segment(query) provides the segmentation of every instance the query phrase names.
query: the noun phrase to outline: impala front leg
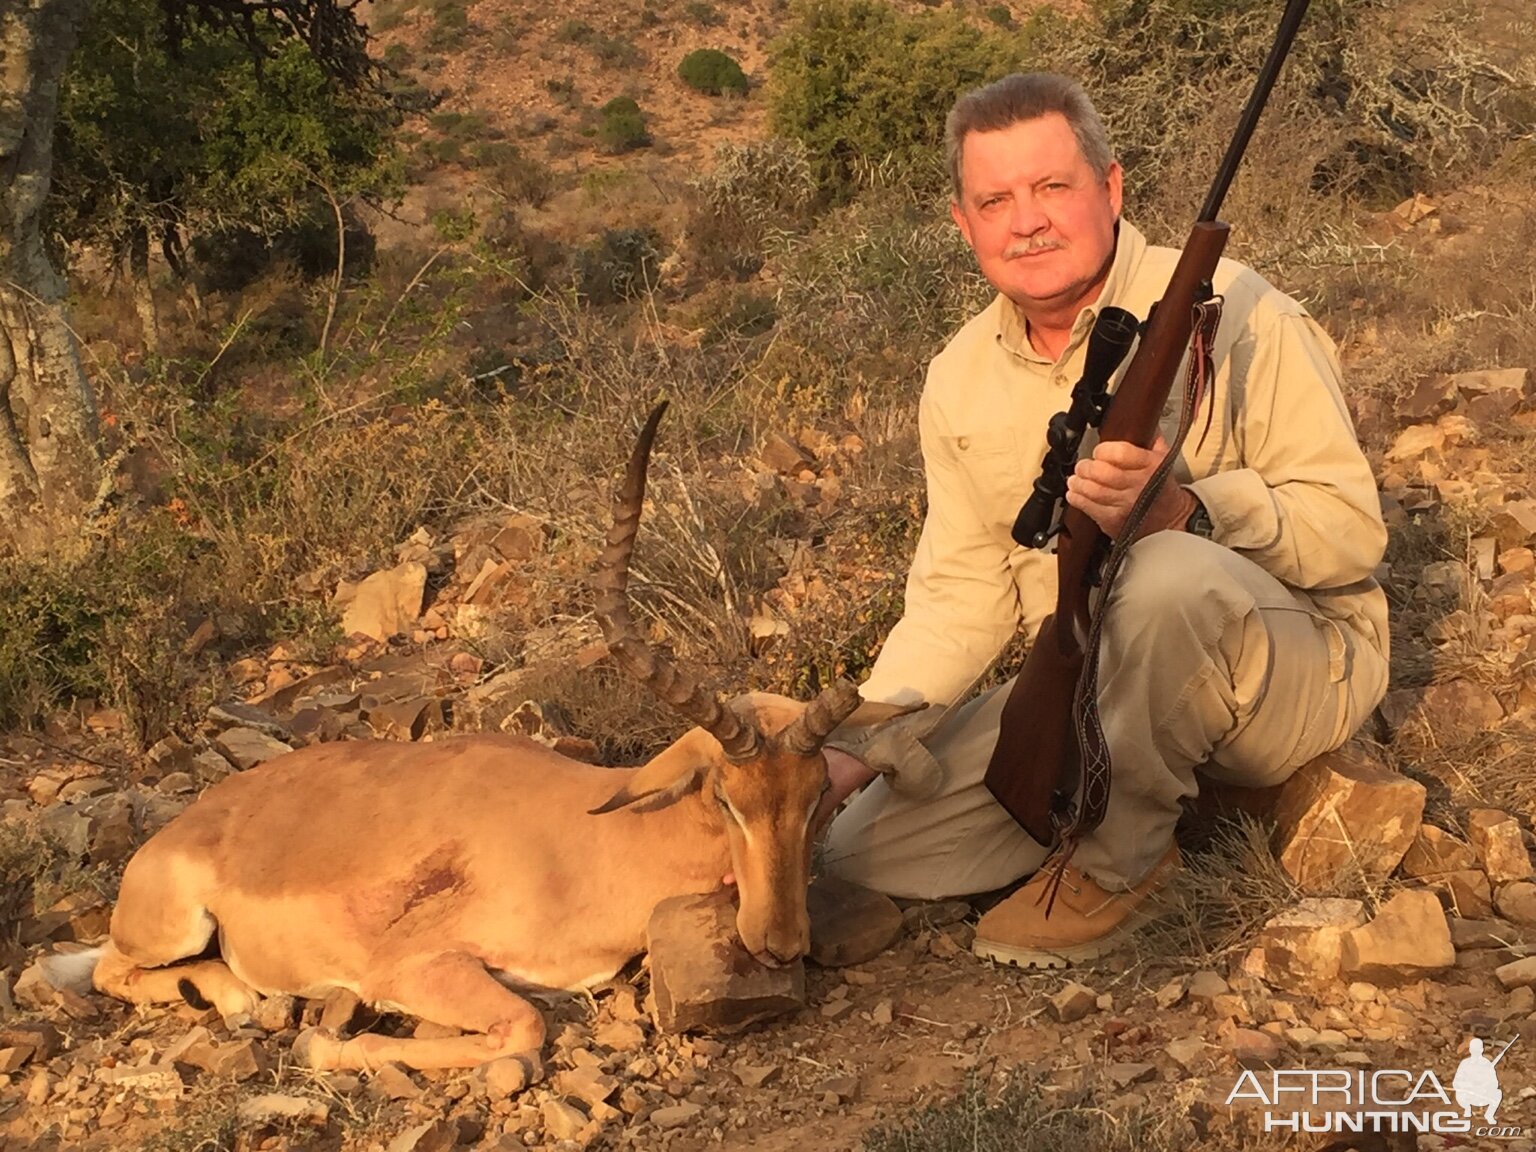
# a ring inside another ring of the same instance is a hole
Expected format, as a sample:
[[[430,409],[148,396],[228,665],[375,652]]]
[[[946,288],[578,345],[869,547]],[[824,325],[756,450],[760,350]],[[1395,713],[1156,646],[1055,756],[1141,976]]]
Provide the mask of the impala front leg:
[[[296,1043],[296,1056],[308,1066],[322,1070],[374,1070],[391,1060],[416,1069],[473,1067],[503,1058],[515,1058],[525,1071],[524,1083],[513,1089],[517,1091],[543,1078],[541,1051],[546,1033],[544,1021],[537,1008],[496,981],[478,958],[462,951],[410,958],[389,968],[359,992],[367,1003],[392,1005],[405,1013],[442,1025],[467,1029],[468,1035],[438,1039],[393,1038],[369,1033],[344,1042],[318,1029],[307,1030]]]

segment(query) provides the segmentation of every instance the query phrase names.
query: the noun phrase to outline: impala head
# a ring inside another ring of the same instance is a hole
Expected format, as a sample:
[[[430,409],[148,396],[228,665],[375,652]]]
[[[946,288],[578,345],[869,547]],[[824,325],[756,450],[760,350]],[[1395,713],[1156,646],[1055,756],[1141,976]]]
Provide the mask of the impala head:
[[[737,929],[744,946],[765,965],[793,962],[810,948],[806,898],[811,850],[809,823],[827,784],[826,762],[820,748],[830,733],[860,703],[856,689],[844,680],[830,686],[808,704],[766,693],[750,693],[724,702],[644,645],[630,615],[626,594],[629,561],[640,516],[649,453],[665,404],[653,409],[633,452],[594,582],[599,591],[596,613],[615,661],[697,726],[641,768],[598,812],[657,809],[695,793],[717,809],[725,827],[739,898]]]

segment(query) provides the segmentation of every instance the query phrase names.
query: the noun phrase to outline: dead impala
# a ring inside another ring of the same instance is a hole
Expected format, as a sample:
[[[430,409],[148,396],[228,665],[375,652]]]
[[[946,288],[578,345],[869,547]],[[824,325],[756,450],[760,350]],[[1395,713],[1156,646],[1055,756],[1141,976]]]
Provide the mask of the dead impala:
[[[735,875],[739,901],[736,925],[745,948],[767,965],[788,963],[807,952],[808,826],[828,779],[820,745],[859,702],[854,687],[839,681],[808,704],[757,692],[722,702],[643,644],[630,614],[626,591],[648,460],[664,402],[651,413],[631,458],[597,572],[597,614],[615,662],[697,725],[641,767],[618,770],[572,761],[523,736],[470,734],[423,745],[384,741],[320,743],[293,752],[214,785],[145,844],[128,863],[104,947],[53,961],[100,990],[135,1004],[201,997],[227,1016],[252,1010],[259,996],[352,990],[366,1003],[462,1030],[450,1038],[402,1039],[368,1033],[345,1041],[313,1029],[300,1036],[299,1057],[317,1068],[375,1068],[389,1060],[417,1068],[465,1067],[516,1055],[535,1079],[546,1028],[538,1010],[513,989],[580,989],[609,979],[643,949],[648,918],[663,898],[718,890],[726,873]],[[217,958],[204,955],[216,935]]]

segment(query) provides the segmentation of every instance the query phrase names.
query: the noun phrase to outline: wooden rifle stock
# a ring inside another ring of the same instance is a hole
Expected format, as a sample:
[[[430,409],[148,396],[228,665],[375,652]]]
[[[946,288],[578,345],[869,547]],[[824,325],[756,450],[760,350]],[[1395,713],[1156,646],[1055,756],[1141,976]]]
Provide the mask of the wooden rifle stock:
[[[1055,613],[1045,620],[1001,713],[999,737],[983,781],[997,800],[1030,835],[1046,847],[1056,847],[1082,772],[1082,755],[1074,717],[1074,704],[1091,624],[1091,598],[1108,541],[1089,516],[1064,503],[1061,531],[1057,538],[1059,588]],[[1211,296],[1211,281],[1227,240],[1228,226],[1217,219],[1220,207],[1310,1],[1287,0],[1273,43],[1165,293],[1152,312],[1141,341],[1109,405],[1099,433],[1102,441],[1126,440],[1146,448],[1154,441],[1174,377],[1192,337],[1195,305]]]
[[[1082,511],[1066,504],[1057,541],[1058,585],[1056,612],[1045,620],[1002,711],[999,739],[983,781],[996,799],[1041,844],[1052,845],[1056,828],[1052,818],[1076,786],[1080,753],[1073,724],[1073,698],[1084,660],[1084,645],[1090,625],[1090,597],[1107,540],[1098,525]],[[1192,333],[1194,306],[1211,295],[1210,283],[1228,238],[1228,225],[1217,221],[1195,223],[1165,293],[1153,311],[1142,338],[1109,405],[1100,430],[1101,440],[1124,440],[1148,448],[1156,438],[1160,418]]]

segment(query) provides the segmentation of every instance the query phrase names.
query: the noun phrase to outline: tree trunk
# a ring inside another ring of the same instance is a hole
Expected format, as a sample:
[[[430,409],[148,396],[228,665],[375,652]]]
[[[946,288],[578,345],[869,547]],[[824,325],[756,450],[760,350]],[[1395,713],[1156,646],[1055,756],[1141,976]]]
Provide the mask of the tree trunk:
[[[147,228],[141,225],[135,228],[130,238],[127,257],[129,281],[135,307],[140,323],[145,352],[152,356],[158,356],[160,352],[158,317],[153,291],[149,261],[149,236]]]
[[[88,0],[7,0],[0,8],[0,551],[39,557],[69,555],[83,542],[83,527],[101,488],[103,472],[95,401],[65,309],[66,283],[48,261],[42,242],[40,215],[51,177],[53,133],[61,81]]]

